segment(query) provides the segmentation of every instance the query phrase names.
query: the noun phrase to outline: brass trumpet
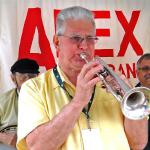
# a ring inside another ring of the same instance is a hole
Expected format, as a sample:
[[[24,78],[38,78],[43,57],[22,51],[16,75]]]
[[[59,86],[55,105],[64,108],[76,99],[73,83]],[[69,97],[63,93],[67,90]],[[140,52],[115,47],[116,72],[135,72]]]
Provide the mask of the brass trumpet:
[[[96,60],[103,66],[103,70],[96,74],[101,80],[106,87],[109,92],[120,102],[121,108],[122,111],[125,116],[130,119],[135,120],[143,119],[144,118],[150,114],[150,106],[148,105],[150,100],[150,89],[146,87],[140,87],[132,88],[127,85],[117,74],[112,71],[106,63],[99,57],[95,57],[95,61]],[[80,56],[86,63],[90,63],[89,62],[87,59],[87,54],[84,52],[83,51],[80,55]],[[110,76],[116,84],[118,86],[113,86],[112,81],[107,80],[108,76]]]

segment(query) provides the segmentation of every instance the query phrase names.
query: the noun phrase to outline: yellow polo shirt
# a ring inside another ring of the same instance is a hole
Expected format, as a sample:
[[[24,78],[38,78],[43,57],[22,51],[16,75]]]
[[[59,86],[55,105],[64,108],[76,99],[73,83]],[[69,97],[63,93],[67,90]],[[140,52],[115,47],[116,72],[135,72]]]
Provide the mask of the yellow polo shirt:
[[[17,146],[18,150],[27,150],[25,138],[31,131],[41,124],[45,123],[49,121],[57,114],[61,111],[62,107],[70,102],[70,98],[68,96],[64,91],[59,85],[53,73],[53,70],[49,70],[36,78],[28,80],[27,82],[23,84],[20,92],[19,99],[19,105],[18,128],[18,137]],[[108,93],[98,85],[97,85],[92,105],[89,112],[90,116],[90,123],[92,128],[97,128],[104,148],[103,150],[130,150],[128,142],[124,131],[123,122],[123,116],[120,109],[120,106],[117,101],[113,98],[111,94]],[[87,129],[86,115],[82,112],[80,116],[76,123],[74,128],[67,138],[65,143],[58,150],[84,150],[83,138],[81,132],[82,129]],[[74,96],[75,88],[69,81],[62,71],[57,67],[59,73],[61,77],[65,84],[65,86],[70,95]]]

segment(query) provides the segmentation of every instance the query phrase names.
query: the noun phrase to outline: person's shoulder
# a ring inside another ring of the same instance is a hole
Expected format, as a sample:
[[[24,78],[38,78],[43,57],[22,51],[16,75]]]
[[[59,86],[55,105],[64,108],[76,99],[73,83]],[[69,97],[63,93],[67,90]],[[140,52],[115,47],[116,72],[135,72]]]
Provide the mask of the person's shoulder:
[[[51,76],[53,73],[53,69],[50,69],[48,70],[43,73],[42,73],[35,78],[35,80],[39,80],[37,81],[42,80],[46,80],[51,77]]]
[[[23,83],[22,87],[26,86],[33,87],[31,86],[39,87],[41,85],[46,84],[51,77],[52,75],[52,71],[53,73],[52,69],[46,71],[45,72],[38,75],[38,76],[28,80],[27,81]]]
[[[16,88],[14,88],[6,92],[1,94],[0,97],[0,99],[4,97],[6,97],[15,93],[16,93]]]
[[[51,68],[50,70],[48,70],[40,74],[36,77],[31,79],[32,82],[44,82],[50,78],[51,78],[52,72],[53,72]]]
[[[16,90],[18,89],[14,88],[0,95],[0,104],[4,103],[10,100],[13,96],[17,94],[17,91]]]

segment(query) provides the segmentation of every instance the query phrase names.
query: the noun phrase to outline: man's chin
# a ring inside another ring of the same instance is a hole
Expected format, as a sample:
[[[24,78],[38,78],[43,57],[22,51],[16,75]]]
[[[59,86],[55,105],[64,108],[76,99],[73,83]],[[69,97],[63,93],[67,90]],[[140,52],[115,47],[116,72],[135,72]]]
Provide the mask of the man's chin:
[[[84,65],[79,65],[81,66],[75,66],[75,68],[76,70],[81,71],[81,70],[83,66]]]
[[[81,70],[84,64],[76,64],[73,66],[74,70],[78,71],[82,71]]]

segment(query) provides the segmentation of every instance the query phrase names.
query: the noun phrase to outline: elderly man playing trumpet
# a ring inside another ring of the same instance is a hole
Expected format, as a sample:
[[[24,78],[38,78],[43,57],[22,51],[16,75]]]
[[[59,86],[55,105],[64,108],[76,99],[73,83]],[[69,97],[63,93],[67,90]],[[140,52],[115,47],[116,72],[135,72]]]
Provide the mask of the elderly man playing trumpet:
[[[134,150],[142,150],[145,146],[147,142],[147,119],[136,120],[131,120],[125,117],[122,113],[118,101],[99,84],[101,80],[96,74],[103,70],[103,66],[96,61],[92,61],[94,56],[94,45],[98,38],[95,35],[95,27],[94,16],[90,10],[76,6],[74,7],[66,8],[59,13],[57,17],[56,34],[54,37],[54,44],[58,53],[58,65],[40,76],[27,82],[23,85],[20,93],[19,108],[19,114],[18,141],[17,146],[19,150],[25,150],[29,149],[36,150],[87,150],[91,149],[98,150],[130,150],[130,148]],[[86,63],[79,55],[83,52],[87,54],[87,58],[90,63]]]

